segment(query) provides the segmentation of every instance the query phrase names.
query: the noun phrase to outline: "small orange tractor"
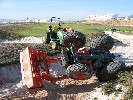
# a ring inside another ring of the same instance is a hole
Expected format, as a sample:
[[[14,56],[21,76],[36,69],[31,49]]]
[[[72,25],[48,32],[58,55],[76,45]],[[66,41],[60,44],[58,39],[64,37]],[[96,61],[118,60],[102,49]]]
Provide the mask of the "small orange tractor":
[[[83,80],[91,78],[93,74],[97,76],[100,81],[105,81],[116,78],[116,76],[117,72],[123,70],[123,69],[125,66],[126,65],[122,62],[117,62],[113,61],[113,56],[103,48],[97,48],[85,47],[77,49],[76,50],[73,44],[69,51],[62,51],[62,53],[60,56],[53,58],[47,56],[41,51],[37,51],[33,49],[30,47],[28,47],[20,53],[22,73],[23,83],[29,88],[39,88],[43,86],[42,83],[43,80],[51,82],[55,82],[63,79],[70,78],[76,80]],[[61,69],[63,72],[63,73],[57,76],[58,75],[52,75],[51,66],[53,63],[53,72],[60,73]]]
[[[100,36],[95,37],[92,41],[91,41],[89,46],[85,47],[85,41],[87,40],[80,41],[83,39],[76,35],[72,35],[76,33],[74,32],[68,32],[61,38],[65,37],[65,41],[63,42],[67,49],[68,50],[61,50],[60,55],[59,55],[55,57],[50,57],[46,55],[43,51],[35,50],[30,47],[28,47],[20,53],[20,57],[21,69],[23,83],[29,88],[39,88],[43,86],[42,83],[43,80],[50,82],[54,82],[69,78],[76,80],[83,80],[90,79],[95,74],[99,81],[105,81],[116,78],[117,73],[125,68],[125,64],[121,61],[117,62],[113,61],[114,57],[109,51],[113,46],[113,38],[105,34]],[[84,37],[84,34],[80,35]],[[68,37],[66,39],[66,36],[70,36]]]

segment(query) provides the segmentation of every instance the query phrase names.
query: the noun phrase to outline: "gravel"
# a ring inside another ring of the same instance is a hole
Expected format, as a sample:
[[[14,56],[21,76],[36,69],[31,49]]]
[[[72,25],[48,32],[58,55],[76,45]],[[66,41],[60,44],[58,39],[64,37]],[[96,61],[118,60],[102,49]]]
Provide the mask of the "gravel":
[[[122,42],[119,42],[115,43],[111,51],[116,57],[115,60],[117,61],[122,60],[120,61],[124,61],[127,66],[133,65],[133,49],[132,51],[133,47],[133,35],[131,36],[122,34],[115,32],[112,34],[111,32],[107,32],[107,31],[104,33],[108,34],[113,37],[113,38],[118,40]]]
[[[44,43],[42,41],[42,37],[36,37],[30,36],[28,37],[24,37],[19,40],[15,40],[11,41],[5,40],[0,39],[0,43]]]

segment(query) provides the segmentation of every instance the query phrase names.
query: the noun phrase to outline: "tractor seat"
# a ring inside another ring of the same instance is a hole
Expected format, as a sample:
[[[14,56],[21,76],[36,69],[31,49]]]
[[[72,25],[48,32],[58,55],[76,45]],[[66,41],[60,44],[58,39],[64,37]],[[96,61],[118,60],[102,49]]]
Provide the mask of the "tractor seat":
[[[58,30],[58,27],[56,26],[54,26],[51,36],[51,39],[57,39],[58,38],[57,34]]]

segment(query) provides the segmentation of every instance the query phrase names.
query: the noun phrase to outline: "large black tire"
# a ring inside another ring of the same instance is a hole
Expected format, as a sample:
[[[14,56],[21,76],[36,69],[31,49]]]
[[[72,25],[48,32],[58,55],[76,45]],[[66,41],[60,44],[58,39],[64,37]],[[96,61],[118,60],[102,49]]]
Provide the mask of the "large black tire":
[[[77,64],[73,64],[67,67],[67,68],[66,72],[69,78],[76,80],[83,80],[88,79],[92,77],[93,73],[92,69],[88,66],[84,64],[79,63]],[[78,77],[78,78],[74,76],[75,73],[84,74],[85,74],[85,77]]]
[[[74,31],[76,32],[71,32],[64,34],[63,39],[63,43],[66,47],[70,48],[71,47],[71,43],[75,43],[76,48],[79,48],[84,46],[86,42],[86,38],[84,34],[80,32]]]
[[[103,34],[99,36],[93,38],[89,44],[90,47],[97,48],[103,48],[108,51],[109,50],[113,47],[114,43],[114,41],[112,37],[106,34]]]
[[[118,61],[120,62],[111,62],[106,66],[98,70],[100,71],[97,71],[97,76],[99,81],[108,81],[114,79],[118,78],[117,77],[118,72],[123,71],[126,69],[126,66],[124,62]]]

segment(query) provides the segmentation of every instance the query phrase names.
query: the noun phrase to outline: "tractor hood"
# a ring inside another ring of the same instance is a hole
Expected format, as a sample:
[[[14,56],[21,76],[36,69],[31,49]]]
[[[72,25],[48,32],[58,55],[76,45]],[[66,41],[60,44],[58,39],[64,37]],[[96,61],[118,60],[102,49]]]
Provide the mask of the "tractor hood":
[[[63,31],[58,31],[57,34],[61,44],[62,44],[63,40],[63,35],[66,33]]]

